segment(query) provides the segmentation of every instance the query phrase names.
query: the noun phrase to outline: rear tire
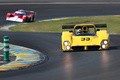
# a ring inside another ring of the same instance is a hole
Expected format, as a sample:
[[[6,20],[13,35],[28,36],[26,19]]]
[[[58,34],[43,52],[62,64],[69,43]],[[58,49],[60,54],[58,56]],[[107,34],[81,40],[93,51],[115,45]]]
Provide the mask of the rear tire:
[[[32,18],[32,22],[34,22],[34,15]]]
[[[31,18],[28,18],[28,22],[31,22]]]
[[[26,22],[29,22],[29,18],[27,16],[26,18]]]

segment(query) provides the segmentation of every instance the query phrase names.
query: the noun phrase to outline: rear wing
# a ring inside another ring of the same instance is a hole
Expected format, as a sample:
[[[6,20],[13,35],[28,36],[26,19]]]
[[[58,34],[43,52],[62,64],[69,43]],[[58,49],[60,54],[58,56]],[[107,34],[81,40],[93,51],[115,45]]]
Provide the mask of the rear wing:
[[[34,11],[32,11],[20,9],[19,11],[24,11],[24,12],[36,14],[36,12]]]
[[[35,13],[37,12],[25,10],[25,12],[34,13]]]
[[[105,28],[106,27],[107,29],[107,24],[93,24],[97,27],[95,28]]]
[[[62,29],[70,29],[74,28],[75,25],[64,25],[63,24]]]
[[[93,28],[94,25],[96,28],[102,28],[107,27],[107,24],[78,24],[76,25],[64,25],[63,24],[62,29],[71,29],[75,27],[76,26],[75,30],[76,29],[78,29],[84,27],[82,26],[86,26],[90,28]]]

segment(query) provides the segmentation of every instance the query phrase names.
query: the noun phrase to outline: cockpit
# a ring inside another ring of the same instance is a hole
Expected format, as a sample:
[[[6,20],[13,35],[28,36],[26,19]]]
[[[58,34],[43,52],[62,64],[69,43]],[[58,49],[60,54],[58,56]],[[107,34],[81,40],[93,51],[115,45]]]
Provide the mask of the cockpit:
[[[95,31],[94,25],[92,28],[90,28],[86,26],[76,26],[75,31],[74,29],[75,35],[76,36],[96,36]]]
[[[17,11],[13,14],[17,15],[21,15],[21,16],[25,15],[25,12],[21,11],[23,12],[19,11]]]

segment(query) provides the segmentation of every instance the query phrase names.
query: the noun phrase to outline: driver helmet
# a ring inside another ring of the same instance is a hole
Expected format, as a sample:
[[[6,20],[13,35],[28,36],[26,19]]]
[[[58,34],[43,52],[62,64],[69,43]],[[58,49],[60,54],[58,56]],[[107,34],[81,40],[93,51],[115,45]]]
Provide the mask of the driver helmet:
[[[82,33],[82,31],[83,30],[79,29],[78,28],[77,33]]]
[[[24,11],[18,10],[14,12],[17,14],[23,14],[24,16],[25,12]]]
[[[89,32],[89,28],[85,26],[85,27],[82,28],[83,32],[84,33],[88,33]]]

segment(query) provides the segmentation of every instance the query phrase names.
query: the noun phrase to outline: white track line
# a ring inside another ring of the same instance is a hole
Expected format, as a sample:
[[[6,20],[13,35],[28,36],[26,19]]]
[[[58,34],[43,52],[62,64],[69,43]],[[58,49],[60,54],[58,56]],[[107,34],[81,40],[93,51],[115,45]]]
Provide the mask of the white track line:
[[[114,34],[110,33],[110,35],[120,35],[120,34]]]
[[[0,57],[3,56],[5,55],[0,55]]]
[[[0,63],[4,63],[4,61],[0,61]]]
[[[44,3],[0,3],[0,5],[15,5],[28,4],[120,4],[120,2],[52,2],[46,3],[48,2]]]

